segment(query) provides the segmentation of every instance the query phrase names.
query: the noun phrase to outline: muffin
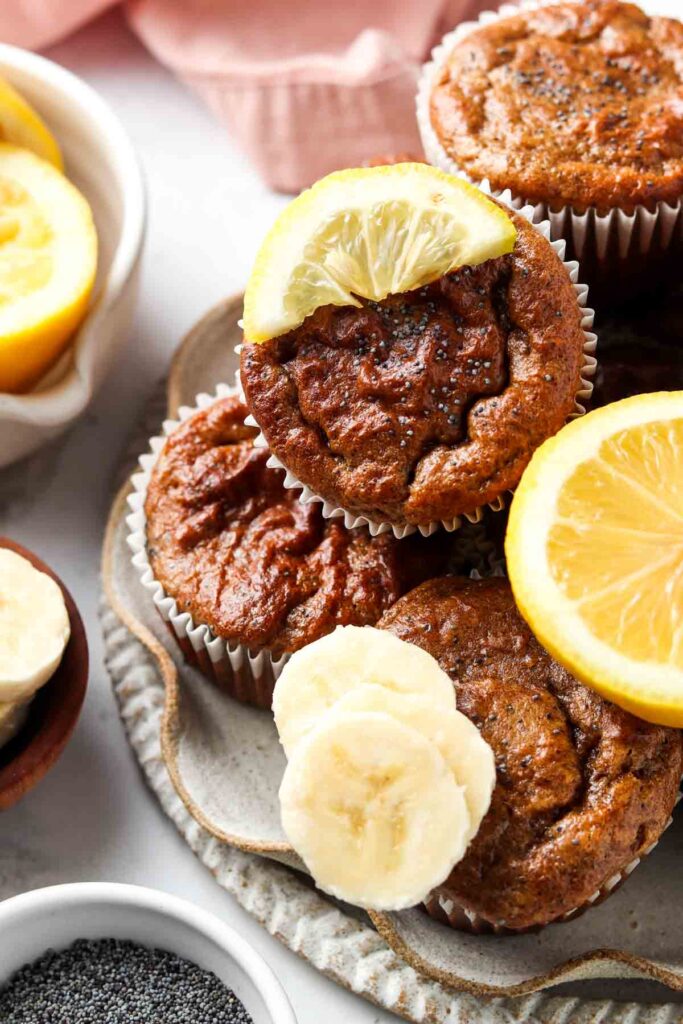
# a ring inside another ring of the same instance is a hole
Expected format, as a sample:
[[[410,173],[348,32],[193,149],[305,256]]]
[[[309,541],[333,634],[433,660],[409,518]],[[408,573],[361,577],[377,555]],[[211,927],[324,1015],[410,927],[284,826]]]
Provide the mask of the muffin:
[[[490,808],[465,856],[425,905],[431,915],[458,928],[476,931],[525,931],[568,918],[607,897],[656,843],[669,821],[683,770],[683,743],[680,731],[651,725],[616,707],[579,683],[540,646],[517,611],[508,582],[502,578],[472,579],[445,577],[426,582],[396,602],[377,625],[430,652],[455,683],[458,709],[477,725],[496,756],[497,780]]]
[[[243,424],[247,410],[235,393],[228,393],[192,414],[172,430],[151,469],[135,481],[144,508],[132,521],[136,563],[187,659],[237,699],[269,709],[275,677],[289,654],[342,624],[374,624],[400,595],[441,568],[445,556],[440,547],[419,537],[400,547],[392,536],[370,537],[365,530],[348,531],[340,522],[325,522],[318,507],[300,504],[294,491],[283,488],[281,471],[267,467],[268,451],[253,447],[255,430]]]
[[[635,272],[655,255],[681,243],[683,185],[683,23],[673,19],[646,16],[637,6],[617,0],[585,0],[519,9],[517,13],[462,26],[446,37],[423,74],[418,101],[418,118],[428,160],[448,170],[461,172],[477,183],[487,178],[496,193],[509,189],[516,200],[536,204],[537,213],[550,217],[554,235],[569,240],[569,255],[581,259],[583,276],[593,284],[596,275],[619,272],[623,292],[625,271]]]
[[[519,214],[511,213],[518,234],[513,252],[473,267],[463,267],[422,288],[356,307],[323,306],[299,327],[267,342],[241,346],[240,379],[252,414],[274,456],[312,496],[325,502],[325,515],[346,514],[346,522],[367,521],[375,531],[391,524],[397,536],[416,528],[428,534],[440,521],[452,530],[463,516],[479,518],[482,506],[501,507],[505,493],[515,487],[534,450],[577,412],[577,395],[590,395],[590,386],[581,376],[592,372],[594,337],[583,332],[590,321],[577,302],[577,292],[563,264],[541,233]]]

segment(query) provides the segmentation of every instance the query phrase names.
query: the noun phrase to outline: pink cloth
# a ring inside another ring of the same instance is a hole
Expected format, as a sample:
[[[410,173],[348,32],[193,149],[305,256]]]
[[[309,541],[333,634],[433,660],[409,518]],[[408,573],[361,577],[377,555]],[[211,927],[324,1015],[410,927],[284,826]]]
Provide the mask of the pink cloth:
[[[380,153],[421,152],[414,111],[415,87],[419,67],[443,33],[487,5],[485,0],[354,0],[332,3],[325,0],[126,0],[128,21],[158,59],[173,69],[223,120],[269,186],[292,193],[333,169],[356,165]],[[0,39],[30,48],[42,47],[62,37],[115,2],[111,0],[14,0],[0,4]]]

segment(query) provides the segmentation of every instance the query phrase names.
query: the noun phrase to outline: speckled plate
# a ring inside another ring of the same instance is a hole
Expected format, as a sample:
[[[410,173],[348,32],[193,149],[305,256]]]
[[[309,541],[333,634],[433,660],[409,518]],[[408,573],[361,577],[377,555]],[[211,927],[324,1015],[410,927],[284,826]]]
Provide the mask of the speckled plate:
[[[606,1003],[539,999],[481,1004],[463,995],[453,996],[450,985],[475,996],[528,994],[564,982],[595,978],[589,992],[610,998],[638,997],[655,1001],[650,1006],[631,1003],[628,1020],[634,1023],[645,1013],[683,1021],[683,1014],[671,1004],[654,1005],[667,994],[660,986],[635,986],[624,979],[649,979],[683,992],[683,953],[676,921],[683,902],[680,880],[683,831],[676,823],[620,892],[576,921],[549,927],[539,934],[503,938],[463,935],[437,923],[418,910],[369,918],[346,910],[313,889],[307,879],[272,860],[299,867],[278,824],[277,790],[284,763],[270,715],[234,703],[183,662],[132,568],[126,541],[126,486],[114,502],[107,531],[103,566],[106,603],[103,619],[108,665],[132,743],[150,782],[183,834],[221,882],[265,923],[276,921],[280,937],[341,983],[415,1021],[453,1022],[466,1006],[469,1014],[494,1006],[508,1021],[542,1017],[551,1003],[557,1021],[585,1012],[590,1020],[609,1020],[621,1012]],[[197,393],[214,390],[218,381],[234,379],[235,363],[232,353],[241,296],[214,309],[190,334],[175,356],[168,388],[168,416],[174,416],[180,404],[192,404]],[[135,444],[136,454],[145,447],[145,438],[157,432],[164,411],[156,405]],[[329,957],[338,945],[340,961],[330,968]],[[302,918],[310,917],[311,928],[300,928]]]

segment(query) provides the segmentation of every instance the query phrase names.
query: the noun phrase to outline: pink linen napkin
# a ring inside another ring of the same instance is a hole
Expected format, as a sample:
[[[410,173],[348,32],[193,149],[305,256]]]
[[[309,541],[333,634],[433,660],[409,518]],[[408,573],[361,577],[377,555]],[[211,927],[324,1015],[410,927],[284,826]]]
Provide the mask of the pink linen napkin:
[[[378,153],[421,152],[414,111],[415,86],[419,67],[441,35],[459,21],[476,15],[486,0],[347,0],[343,3],[305,0],[127,0],[129,22],[156,57],[175,71],[224,122],[270,187],[294,193],[332,169],[357,165]],[[0,6],[0,38],[23,46],[42,47],[64,35],[109,6],[115,0],[17,0]]]

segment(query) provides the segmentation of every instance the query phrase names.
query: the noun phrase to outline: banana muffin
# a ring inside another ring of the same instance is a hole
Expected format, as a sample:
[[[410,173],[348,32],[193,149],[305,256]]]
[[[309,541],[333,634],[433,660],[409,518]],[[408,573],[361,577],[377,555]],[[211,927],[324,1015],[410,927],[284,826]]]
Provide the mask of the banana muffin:
[[[649,17],[634,5],[616,0],[589,0],[525,10],[478,27],[455,43],[432,83],[429,107],[430,123],[447,156],[476,181],[488,178],[494,190],[508,189],[530,201],[583,209],[594,205],[600,212],[616,206],[631,212],[637,204],[676,203],[683,193],[683,23],[671,18]]]
[[[575,409],[585,363],[582,313],[566,269],[545,238],[520,215],[510,213],[518,234],[513,252],[473,267],[464,267],[419,290],[391,296],[379,302],[363,301],[361,307],[322,306],[291,332],[257,345],[246,339],[241,352],[241,380],[249,406],[270,447],[281,463],[315,494],[333,506],[376,523],[425,527],[439,521],[456,524],[459,516],[477,514],[481,506],[500,502],[502,494],[515,487],[535,448],[561,428]]]
[[[317,505],[300,504],[294,491],[283,488],[283,472],[266,467],[268,450],[253,447],[254,430],[243,423],[248,410],[233,394],[188,417],[168,438],[153,468],[145,499],[147,554],[152,573],[168,597],[175,599],[179,612],[191,614],[195,627],[203,625],[212,631],[205,644],[194,645],[188,638],[180,639],[186,657],[238,699],[264,707],[272,706],[273,663],[342,624],[372,625],[403,592],[443,568],[444,546],[418,537],[400,546],[389,534],[371,538],[365,530],[347,530],[340,522],[325,522]],[[224,642],[218,657],[211,645],[214,637]],[[243,653],[230,659],[230,650]]]
[[[534,203],[536,216],[549,218],[552,238],[567,241],[567,258],[580,260],[582,280],[589,282],[594,305],[620,304],[636,293],[663,289],[680,278],[678,256],[683,248],[683,23],[672,18],[648,17],[635,5],[614,0],[583,0],[526,7],[477,24],[463,24],[446,36],[423,71],[418,94],[418,121],[428,161],[452,173],[464,173],[475,182],[487,179],[496,194],[509,189],[515,203]]]
[[[523,931],[564,919],[607,896],[659,839],[674,808],[683,767],[682,732],[652,725],[618,708],[579,683],[540,646],[517,610],[508,581],[496,578],[473,580],[460,577],[444,577],[426,582],[396,602],[377,625],[431,653],[455,683],[458,707],[479,729],[496,756],[497,780],[490,808],[465,856],[426,904],[433,916],[466,930]]]

